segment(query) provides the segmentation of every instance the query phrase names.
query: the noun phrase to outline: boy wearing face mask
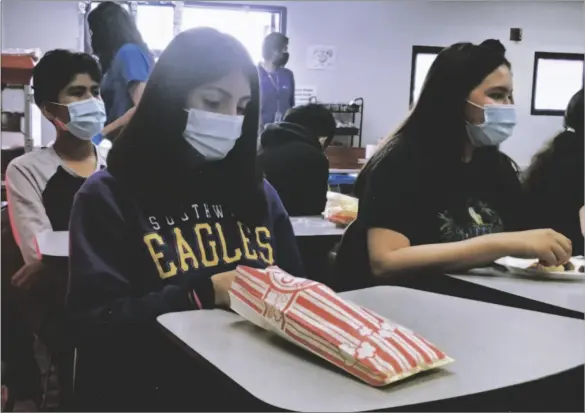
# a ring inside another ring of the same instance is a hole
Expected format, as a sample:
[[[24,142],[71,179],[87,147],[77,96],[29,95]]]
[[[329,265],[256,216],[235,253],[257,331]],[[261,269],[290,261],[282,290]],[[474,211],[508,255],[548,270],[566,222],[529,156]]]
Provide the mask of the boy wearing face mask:
[[[52,146],[28,153],[15,159],[8,165],[6,173],[6,189],[11,228],[25,264],[12,278],[12,284],[28,297],[26,308],[33,330],[43,328],[44,320],[31,314],[46,314],[45,310],[57,303],[62,306],[64,299],[67,269],[48,265],[42,261],[37,246],[36,237],[44,231],[66,231],[69,227],[69,217],[75,194],[89,176],[105,166],[105,162],[91,139],[102,130],[105,120],[105,110],[99,94],[99,87],[102,76],[98,63],[89,54],[72,52],[65,50],[54,50],[46,53],[34,68],[33,77],[34,99],[44,115],[56,128],[56,138]]]
[[[261,94],[261,131],[266,124],[282,121],[284,114],[291,108],[295,106],[295,83],[293,71],[285,68],[289,58],[288,48],[289,38],[280,33],[271,33],[264,40],[262,49],[263,53],[263,62],[259,64],[259,70]]]
[[[12,228],[26,265],[39,260],[35,237],[43,231],[61,231],[68,230],[69,215],[74,195],[88,176],[106,165],[90,139],[102,130],[105,120],[105,110],[99,94],[101,71],[97,62],[89,54],[72,52],[65,50],[54,50],[46,53],[36,66],[33,73],[34,100],[44,115],[56,128],[57,136],[52,146],[26,154],[13,160],[6,170],[6,189]]]
[[[102,75],[98,64],[91,55],[63,50],[54,50],[46,53],[33,70],[34,99],[43,114],[56,128],[56,138],[53,145],[18,157],[8,165],[6,173],[6,189],[11,228],[25,264],[11,279],[12,285],[23,293],[26,300],[23,308],[29,325],[54,354],[56,340],[60,340],[54,323],[60,318],[55,316],[64,303],[67,269],[60,264],[50,265],[42,261],[37,246],[36,237],[44,231],[67,231],[69,227],[69,218],[74,196],[89,176],[105,166],[105,162],[91,139],[102,130],[105,120],[105,110],[99,94],[99,87]]]

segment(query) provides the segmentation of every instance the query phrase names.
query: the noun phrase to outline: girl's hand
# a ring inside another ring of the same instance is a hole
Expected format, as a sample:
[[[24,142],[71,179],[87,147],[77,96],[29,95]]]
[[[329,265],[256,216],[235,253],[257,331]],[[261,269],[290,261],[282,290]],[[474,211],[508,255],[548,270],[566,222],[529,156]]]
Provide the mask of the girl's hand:
[[[545,266],[555,266],[564,264],[569,261],[572,254],[572,244],[570,240],[561,234],[551,229],[536,230],[498,234],[501,238],[501,242],[504,243],[509,251],[509,255],[516,256],[522,258],[534,258],[539,259]]]
[[[236,277],[236,271],[229,271],[227,272],[219,273],[212,276],[211,280],[213,284],[215,292],[215,306],[230,307],[230,300],[229,291],[233,282]]]

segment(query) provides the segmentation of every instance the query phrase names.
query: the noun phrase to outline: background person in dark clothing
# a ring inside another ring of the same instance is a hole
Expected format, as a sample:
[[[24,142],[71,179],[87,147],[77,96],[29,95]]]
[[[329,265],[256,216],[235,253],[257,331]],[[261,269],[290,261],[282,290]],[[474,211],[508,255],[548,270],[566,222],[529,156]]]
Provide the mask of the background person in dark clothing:
[[[321,105],[315,104],[310,104],[293,108],[287,112],[283,122],[268,125],[261,137],[261,152],[259,156],[259,161],[268,181],[274,186],[290,216],[305,216],[320,215],[325,208],[329,171],[329,163],[324,151],[333,139],[336,127],[336,122],[331,112]]]
[[[585,139],[584,130],[584,91],[582,89],[573,96],[568,105],[565,117],[565,128],[549,144],[545,149],[535,156],[529,169],[524,183],[533,220],[532,224],[533,228],[551,228],[563,234],[572,241],[574,255],[584,254],[584,239],[580,229],[579,217],[578,213],[584,202],[584,143]]]
[[[263,60],[258,69],[260,78],[261,100],[261,131],[267,123],[280,122],[287,111],[295,105],[295,82],[293,72],[285,67],[289,59],[288,47],[289,39],[284,35],[280,33],[271,33],[265,38],[262,49],[263,55]]]

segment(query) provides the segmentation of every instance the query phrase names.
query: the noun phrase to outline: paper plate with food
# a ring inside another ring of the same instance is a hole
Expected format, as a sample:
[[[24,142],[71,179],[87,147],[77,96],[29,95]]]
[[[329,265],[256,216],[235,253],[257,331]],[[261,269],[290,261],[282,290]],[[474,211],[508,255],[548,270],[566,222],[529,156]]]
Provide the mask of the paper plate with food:
[[[495,263],[505,267],[514,274],[524,276],[552,279],[575,280],[585,280],[585,259],[581,256],[571,258],[568,262],[562,265],[554,266],[548,266],[536,259],[523,259],[511,257],[505,257],[498,259]]]

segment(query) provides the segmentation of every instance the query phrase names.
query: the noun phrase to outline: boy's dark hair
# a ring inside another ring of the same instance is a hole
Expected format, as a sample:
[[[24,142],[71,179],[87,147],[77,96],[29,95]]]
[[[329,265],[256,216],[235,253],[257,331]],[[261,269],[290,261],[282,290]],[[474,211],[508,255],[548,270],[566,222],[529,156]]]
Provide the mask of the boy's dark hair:
[[[57,102],[59,93],[71,82],[76,75],[81,74],[88,74],[95,81],[99,84],[102,78],[101,70],[97,61],[89,54],[60,49],[56,49],[46,53],[35,66],[33,70],[33,79],[34,99],[36,104],[40,106],[46,102]]]
[[[262,55],[265,60],[272,57],[273,52],[281,49],[288,45],[289,41],[288,37],[281,33],[274,32],[266,36],[263,42],[262,51]]]
[[[327,147],[331,142],[334,137],[336,130],[336,121],[332,113],[327,108],[322,105],[316,104],[308,104],[306,105],[298,106],[290,109],[285,115],[283,121],[299,125],[306,129],[311,134],[316,138],[325,137],[327,138],[323,147]]]

